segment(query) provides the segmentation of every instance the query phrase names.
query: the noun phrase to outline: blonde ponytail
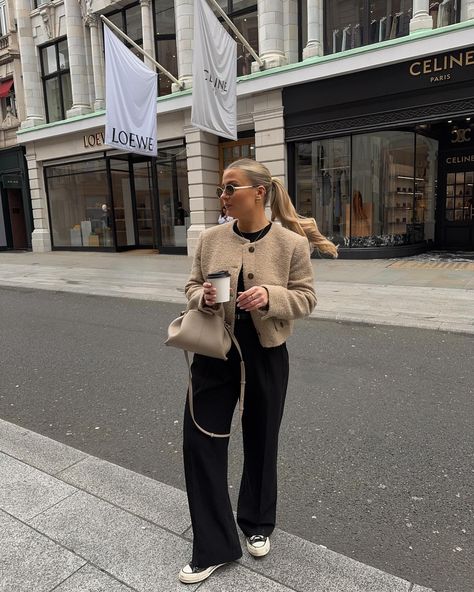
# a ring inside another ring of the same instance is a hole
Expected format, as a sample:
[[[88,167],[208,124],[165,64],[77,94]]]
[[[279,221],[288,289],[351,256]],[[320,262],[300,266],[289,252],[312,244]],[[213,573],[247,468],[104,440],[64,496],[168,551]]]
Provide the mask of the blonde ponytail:
[[[283,183],[277,178],[272,178],[272,185],[273,191],[270,200],[271,215],[272,221],[278,218],[283,226],[303,236],[306,236],[311,245],[323,253],[328,254],[335,258],[339,257],[337,246],[324,236],[320,231],[314,218],[304,217],[298,214]]]
[[[270,205],[272,221],[279,220],[283,226],[296,233],[306,237],[312,246],[321,252],[337,259],[338,253],[337,246],[325,237],[320,231],[314,218],[303,217],[297,213],[286,189],[280,179],[271,176],[270,172],[263,164],[251,159],[240,159],[230,164],[226,169],[240,169],[245,173],[252,185],[263,186],[266,191],[266,205]]]

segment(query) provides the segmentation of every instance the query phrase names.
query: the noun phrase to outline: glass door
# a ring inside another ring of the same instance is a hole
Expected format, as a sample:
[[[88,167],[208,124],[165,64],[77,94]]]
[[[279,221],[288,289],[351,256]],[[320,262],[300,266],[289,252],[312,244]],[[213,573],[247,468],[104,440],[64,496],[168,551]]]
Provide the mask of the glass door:
[[[136,207],[136,226],[138,237],[138,246],[153,247],[156,243],[154,235],[154,214],[153,201],[151,160],[133,163],[133,179]]]
[[[134,212],[134,202],[132,189],[130,165],[128,157],[122,158],[111,158],[109,160],[108,174],[109,172],[109,184],[111,189],[112,197],[116,243],[116,247],[119,249],[136,247],[138,243]]]
[[[444,242],[446,248],[474,249],[474,210],[473,205],[474,183],[474,172],[472,169],[468,170],[461,170],[447,170],[444,197]]]

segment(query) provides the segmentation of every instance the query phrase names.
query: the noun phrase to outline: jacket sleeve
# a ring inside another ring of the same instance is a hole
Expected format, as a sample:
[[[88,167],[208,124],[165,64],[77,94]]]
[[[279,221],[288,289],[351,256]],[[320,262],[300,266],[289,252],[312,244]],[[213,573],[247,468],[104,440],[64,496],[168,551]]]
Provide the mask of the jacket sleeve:
[[[205,305],[203,295],[204,295],[203,284],[205,280],[203,276],[201,264],[202,244],[202,232],[199,237],[194,257],[190,276],[185,286],[185,294],[188,301],[188,309],[197,309],[202,306]]]
[[[267,289],[269,296],[268,310],[261,317],[263,321],[268,318],[275,318],[291,320],[304,317],[309,315],[316,305],[317,301],[313,283],[313,273],[308,242],[304,239],[297,242],[291,261],[288,282],[287,286],[273,285],[262,284]]]

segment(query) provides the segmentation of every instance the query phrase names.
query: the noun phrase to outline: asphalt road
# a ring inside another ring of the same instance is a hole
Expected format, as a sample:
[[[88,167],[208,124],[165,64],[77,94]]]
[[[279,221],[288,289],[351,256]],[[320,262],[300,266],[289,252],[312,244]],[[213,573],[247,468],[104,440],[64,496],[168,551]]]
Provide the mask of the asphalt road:
[[[281,434],[279,527],[360,561],[441,592],[471,592],[474,588],[473,496],[474,484],[474,363],[474,337],[416,329],[355,325],[311,320],[297,323],[296,335],[290,340],[291,376],[285,416]],[[170,304],[1,288],[0,293],[0,417],[107,460],[184,489],[181,461],[182,410],[186,391],[186,371],[182,353],[162,345],[167,325],[181,307]],[[241,461],[240,436],[237,429],[231,442],[229,487],[233,500],[237,494]]]

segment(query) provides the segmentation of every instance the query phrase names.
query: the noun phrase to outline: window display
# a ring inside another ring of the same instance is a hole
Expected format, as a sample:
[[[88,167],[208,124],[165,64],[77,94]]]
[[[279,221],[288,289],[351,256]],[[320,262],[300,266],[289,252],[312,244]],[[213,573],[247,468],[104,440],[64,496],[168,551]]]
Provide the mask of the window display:
[[[50,212],[53,247],[113,247],[111,224],[111,205],[109,201],[105,159],[100,159],[56,165],[45,169]]]
[[[409,25],[412,14],[412,2],[408,0],[395,0],[388,2],[384,0],[359,0],[355,2],[347,0],[326,0],[325,5],[325,54],[340,52],[358,47],[401,37],[409,34]]]
[[[337,138],[297,143],[295,148],[296,208],[301,215],[315,217],[322,232],[337,244],[346,247],[385,247],[411,244],[434,239],[434,220],[438,142],[433,139],[402,131],[383,131]],[[459,199],[459,194],[454,194],[456,183],[453,187],[453,200]]]
[[[457,13],[458,15],[458,0],[443,0],[440,2],[430,2],[429,12],[433,19],[433,28],[437,28],[447,26],[458,22]]]

